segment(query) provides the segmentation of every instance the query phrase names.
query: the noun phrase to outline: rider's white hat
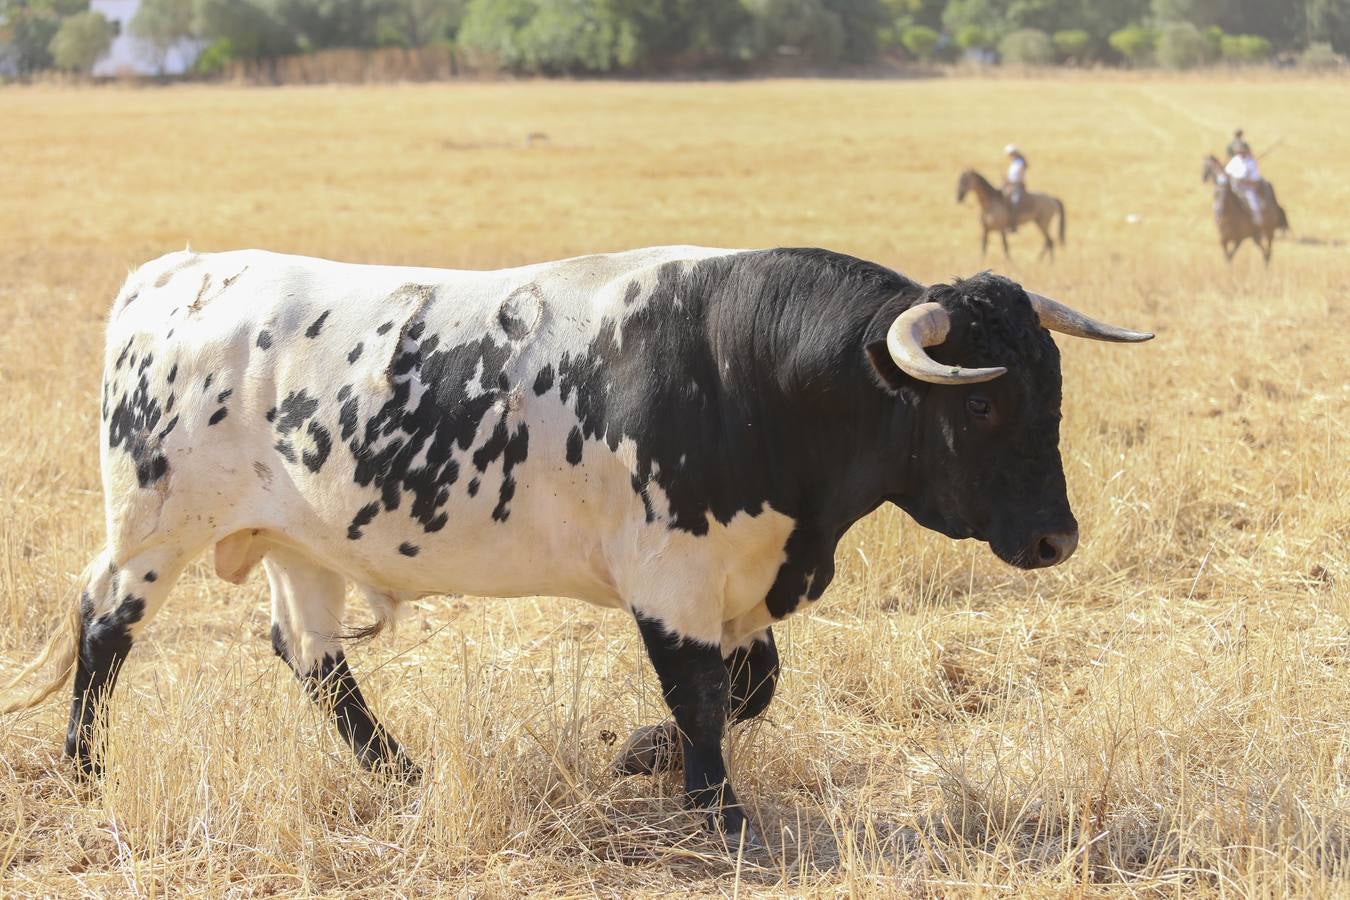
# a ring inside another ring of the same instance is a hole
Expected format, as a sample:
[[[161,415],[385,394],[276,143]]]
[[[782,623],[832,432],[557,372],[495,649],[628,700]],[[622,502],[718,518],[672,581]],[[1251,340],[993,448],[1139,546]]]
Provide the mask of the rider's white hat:
[[[1014,144],[1010,143],[1005,146],[1004,151],[1005,155],[1013,154],[1019,152],[1018,147]]]

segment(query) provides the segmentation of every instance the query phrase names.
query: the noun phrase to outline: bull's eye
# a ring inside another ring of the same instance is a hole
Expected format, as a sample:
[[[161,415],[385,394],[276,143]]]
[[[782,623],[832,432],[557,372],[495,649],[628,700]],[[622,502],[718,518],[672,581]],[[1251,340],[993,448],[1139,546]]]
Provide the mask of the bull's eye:
[[[974,416],[981,418],[987,417],[991,411],[991,405],[988,399],[979,395],[972,395],[967,399],[966,404],[968,411]]]

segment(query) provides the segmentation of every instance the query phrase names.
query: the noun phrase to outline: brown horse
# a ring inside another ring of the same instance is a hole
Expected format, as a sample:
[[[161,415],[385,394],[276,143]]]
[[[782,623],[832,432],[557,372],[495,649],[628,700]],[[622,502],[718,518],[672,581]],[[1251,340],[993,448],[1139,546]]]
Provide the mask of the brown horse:
[[[1239,194],[1217,158],[1210,153],[1203,160],[1202,181],[1214,183],[1213,211],[1221,245],[1227,260],[1231,261],[1241,243],[1249,238],[1258,246],[1267,265],[1270,259],[1275,231],[1280,228],[1288,228],[1287,219],[1281,207],[1273,201],[1273,192],[1267,193],[1267,202],[1262,205],[1259,212],[1253,210],[1243,196]]]
[[[982,257],[987,251],[988,234],[992,231],[999,232],[1006,257],[1010,257],[1006,233],[1013,227],[1013,208],[1008,198],[974,169],[966,169],[959,177],[956,202],[961,203],[968,192],[974,191],[980,205],[980,223],[983,230],[981,243]],[[1044,244],[1038,260],[1048,253],[1053,260],[1055,244],[1051,237],[1050,228],[1055,215],[1059,216],[1058,240],[1061,245],[1066,244],[1064,203],[1050,194],[1026,192],[1017,208],[1016,225],[1034,221],[1044,237]]]

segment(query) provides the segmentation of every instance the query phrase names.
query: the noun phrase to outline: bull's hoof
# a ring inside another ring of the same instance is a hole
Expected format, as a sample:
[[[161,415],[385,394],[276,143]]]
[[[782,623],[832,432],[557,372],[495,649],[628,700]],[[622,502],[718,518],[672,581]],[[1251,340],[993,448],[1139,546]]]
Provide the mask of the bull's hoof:
[[[766,845],[745,814],[743,808],[738,804],[725,806],[708,814],[706,823],[708,828],[718,834],[731,852],[754,853],[766,850]]]
[[[410,786],[416,786],[421,782],[424,770],[401,751],[391,757],[373,756],[360,758],[361,765],[373,774],[391,781]]]
[[[681,762],[681,753],[678,728],[672,719],[660,724],[637,729],[624,744],[613,764],[614,771],[620,776],[637,775],[652,775],[671,771],[679,767]]]

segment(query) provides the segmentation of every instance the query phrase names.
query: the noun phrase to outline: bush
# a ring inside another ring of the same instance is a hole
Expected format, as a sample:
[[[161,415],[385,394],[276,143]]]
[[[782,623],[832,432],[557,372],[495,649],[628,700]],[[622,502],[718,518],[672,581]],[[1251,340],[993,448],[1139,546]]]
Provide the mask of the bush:
[[[1088,32],[1079,29],[1057,31],[1053,36],[1053,44],[1062,57],[1068,60],[1079,62],[1084,62],[1091,56],[1092,39]]]
[[[1112,33],[1108,38],[1108,44],[1129,63],[1136,66],[1146,64],[1151,56],[1154,44],[1154,35],[1152,31],[1139,25],[1131,25]]]
[[[214,41],[204,48],[193,63],[192,70],[195,74],[203,76],[214,76],[220,74],[228,63],[235,57],[231,43],[228,39],[221,38]]]
[[[1301,68],[1312,70],[1326,70],[1338,68],[1345,64],[1345,59],[1335,52],[1329,43],[1323,42],[1314,42],[1308,46],[1298,58],[1298,63]]]
[[[995,43],[989,32],[979,24],[967,24],[959,28],[954,39],[957,46],[964,50],[984,50],[991,49]]]
[[[1223,58],[1226,62],[1237,64],[1246,64],[1259,63],[1268,59],[1271,54],[1271,44],[1266,38],[1255,35],[1225,35],[1221,42],[1221,50]]]
[[[1191,23],[1172,23],[1163,28],[1158,38],[1155,52],[1158,62],[1169,69],[1191,69],[1205,64],[1210,61],[1210,43],[1202,33]]]
[[[1026,28],[1014,31],[1005,36],[998,44],[999,53],[1004,63],[1026,65],[1046,65],[1054,62],[1054,50],[1050,39],[1042,30]]]
[[[900,40],[905,49],[918,59],[926,61],[930,59],[937,44],[939,37],[938,32],[931,28],[921,25],[912,25],[903,30]]]
[[[49,49],[56,66],[65,70],[89,74],[95,64],[109,49],[113,35],[111,26],[105,17],[95,12],[86,12],[66,17],[50,42]]]

